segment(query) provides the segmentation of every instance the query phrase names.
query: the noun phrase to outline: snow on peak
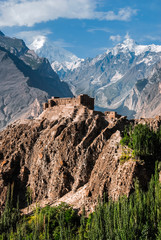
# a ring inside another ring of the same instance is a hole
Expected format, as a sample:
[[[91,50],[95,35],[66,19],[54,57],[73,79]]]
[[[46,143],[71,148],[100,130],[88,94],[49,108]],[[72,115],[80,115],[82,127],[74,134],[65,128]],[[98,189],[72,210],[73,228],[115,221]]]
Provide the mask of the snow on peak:
[[[157,45],[153,44],[151,45],[150,45],[152,53],[153,52],[157,52],[155,53],[161,52],[161,45]]]
[[[33,50],[41,57],[49,58],[48,59],[50,63],[51,63],[55,61],[62,62],[66,62],[66,61],[70,62],[77,61],[79,58],[77,56],[63,48],[58,46],[53,42],[51,42],[46,38],[48,37],[42,36],[37,36],[29,47],[29,48]]]
[[[84,60],[85,59],[78,59],[77,61],[73,61],[73,62],[66,61],[62,62],[54,61],[51,65],[53,69],[53,70],[57,72],[62,70],[66,71],[69,70],[73,71],[74,69],[79,67],[80,65]]]
[[[140,45],[138,44],[132,39],[128,36],[122,43],[117,44],[114,48],[110,49],[107,50],[106,54],[110,53],[110,52],[115,56],[120,52],[126,53],[130,52],[134,52],[136,56],[141,55],[141,54],[146,52],[147,51],[154,52],[156,53],[161,52],[161,46],[159,45],[153,45],[155,44],[149,45]]]
[[[123,42],[122,46],[125,47],[127,47],[130,51],[130,49],[133,50],[135,48],[136,44],[134,40],[130,38],[126,38]]]
[[[72,70],[75,68],[77,68],[84,59],[81,59],[69,51],[59,46],[53,42],[49,41],[47,37],[40,35],[36,37],[32,43],[29,47],[31,49],[35,51],[40,57],[44,57],[48,59],[51,64],[53,69],[59,71],[62,69],[66,70],[68,69]]]
[[[34,40],[29,47],[31,49],[35,51],[36,51],[42,48],[44,45],[46,41],[46,37],[41,35],[40,35],[36,37],[35,38]]]
[[[110,49],[108,49],[106,53],[107,53],[107,54],[111,52],[115,57],[119,52],[127,53],[128,51],[133,52],[135,52],[136,44],[134,40],[129,37],[125,37],[127,38],[121,43],[117,44],[114,48]]]

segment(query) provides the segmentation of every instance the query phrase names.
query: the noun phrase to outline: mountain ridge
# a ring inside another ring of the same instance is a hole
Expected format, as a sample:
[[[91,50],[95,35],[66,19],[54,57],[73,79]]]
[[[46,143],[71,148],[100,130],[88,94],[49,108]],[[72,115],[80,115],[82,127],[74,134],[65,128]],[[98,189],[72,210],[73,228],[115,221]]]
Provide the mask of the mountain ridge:
[[[127,38],[121,43],[117,44],[114,48],[110,49],[107,50],[106,53],[112,52],[113,55],[117,54],[117,51],[121,52],[120,51],[120,50],[124,51],[129,50],[130,52],[134,52],[136,54],[134,55],[139,55],[143,53],[148,51],[155,52],[161,52],[161,46],[159,45],[152,44],[150,45],[141,45],[137,43],[132,39],[131,38]]]
[[[34,41],[29,45],[29,48],[33,50],[41,57],[46,57],[49,61],[54,71],[59,72],[59,74],[62,73],[62,74],[68,70],[71,70],[77,67],[80,63],[80,62],[84,60],[79,58],[75,55],[69,51],[57,45],[53,42],[53,43],[49,41],[47,37],[43,36],[40,35],[40,36],[35,37]]]
[[[0,94],[0,128],[4,127],[9,123],[19,118],[31,118],[41,113],[42,109],[42,104],[48,97],[53,95],[62,97],[63,96],[73,96],[68,87],[66,83],[60,81],[58,75],[54,72],[49,63],[47,59],[40,58],[32,51],[28,49],[23,41],[18,39],[14,39],[4,36],[0,36],[0,81],[1,85]]]
[[[124,102],[127,98],[137,82],[139,80],[146,78],[152,74],[153,68],[156,63],[160,61],[161,57],[161,46],[157,45],[138,45],[131,39],[126,39],[122,44],[118,44],[113,48],[100,55],[95,58],[91,59],[86,59],[76,68],[71,71],[69,70],[63,75],[61,77],[62,80],[66,81],[69,85],[74,95],[78,95],[82,93],[88,94],[96,99],[96,106],[110,110],[117,110],[121,115],[120,109],[127,107],[126,108],[126,115],[133,118],[137,116],[137,108],[135,113],[131,117],[131,111],[128,107],[127,99],[124,107]]]

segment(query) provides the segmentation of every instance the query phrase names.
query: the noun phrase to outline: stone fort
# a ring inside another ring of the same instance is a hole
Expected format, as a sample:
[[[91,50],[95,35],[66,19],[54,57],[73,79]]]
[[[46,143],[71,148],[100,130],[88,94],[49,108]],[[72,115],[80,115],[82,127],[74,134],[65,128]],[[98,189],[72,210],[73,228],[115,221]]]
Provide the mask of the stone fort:
[[[87,94],[82,94],[77,97],[70,98],[66,98],[52,97],[52,98],[47,101],[49,102],[43,103],[43,108],[44,110],[48,108],[55,107],[53,106],[69,105],[74,106],[78,106],[82,105],[88,107],[89,109],[94,110],[94,98],[89,97]]]
[[[82,94],[76,97],[70,98],[66,98],[52,97],[52,98],[47,101],[49,102],[43,103],[43,110],[50,109],[50,108],[54,108],[56,106],[60,107],[67,106],[84,106],[91,110],[94,110],[94,98],[89,97],[87,94]],[[121,117],[122,116],[116,113],[118,112],[112,111],[105,111],[104,114],[108,120],[112,120],[112,121]],[[95,114],[103,114],[103,113],[98,111],[94,111]]]

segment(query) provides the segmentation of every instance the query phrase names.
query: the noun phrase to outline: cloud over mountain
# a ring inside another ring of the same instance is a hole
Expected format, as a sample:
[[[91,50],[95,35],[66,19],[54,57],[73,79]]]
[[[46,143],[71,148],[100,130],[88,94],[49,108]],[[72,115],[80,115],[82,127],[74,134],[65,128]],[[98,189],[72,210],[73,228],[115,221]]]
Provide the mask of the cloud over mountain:
[[[137,10],[129,7],[122,8],[117,11],[119,12],[109,11],[104,12],[100,11],[100,12],[96,10],[99,1],[97,0],[39,0],[9,0],[1,2],[0,15],[0,27],[9,26],[26,26],[30,27],[37,23],[50,21],[51,20],[55,20],[59,18],[76,19],[95,19],[113,21],[113,20],[126,21],[130,20],[132,16],[137,14]]]
[[[110,36],[110,40],[114,41],[115,42],[116,41],[117,42],[121,41],[121,37],[118,33],[118,35],[112,35]]]

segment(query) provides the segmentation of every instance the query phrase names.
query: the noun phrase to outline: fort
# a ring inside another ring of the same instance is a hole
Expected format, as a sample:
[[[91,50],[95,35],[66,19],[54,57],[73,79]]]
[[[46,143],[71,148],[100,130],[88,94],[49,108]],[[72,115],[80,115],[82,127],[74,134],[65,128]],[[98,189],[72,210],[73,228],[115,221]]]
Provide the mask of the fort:
[[[58,113],[58,109],[56,107],[61,107],[59,108],[63,109],[63,107],[70,107],[68,108],[75,106],[73,107],[78,107],[82,106],[86,107],[90,110],[93,110],[93,113],[96,114],[102,114],[110,121],[115,121],[113,120],[118,119],[123,116],[120,115],[116,113],[118,112],[112,111],[106,111],[103,113],[99,111],[94,111],[94,98],[92,98],[86,94],[82,94],[76,97],[71,98],[66,98],[52,97],[52,98],[47,101],[49,102],[43,103],[43,110],[50,109],[54,109],[55,106],[55,111]]]
[[[92,98],[85,94],[82,94],[77,97],[69,98],[65,98],[53,97],[50,99],[49,99],[47,103],[43,103],[43,110],[46,110],[47,108],[51,108],[55,106],[68,105],[74,106],[78,106],[82,105],[87,107],[91,110],[94,110],[94,98]]]
[[[104,112],[105,116],[108,116],[108,119],[113,120],[121,117],[122,116],[117,113],[118,112],[112,111],[106,111]]]

